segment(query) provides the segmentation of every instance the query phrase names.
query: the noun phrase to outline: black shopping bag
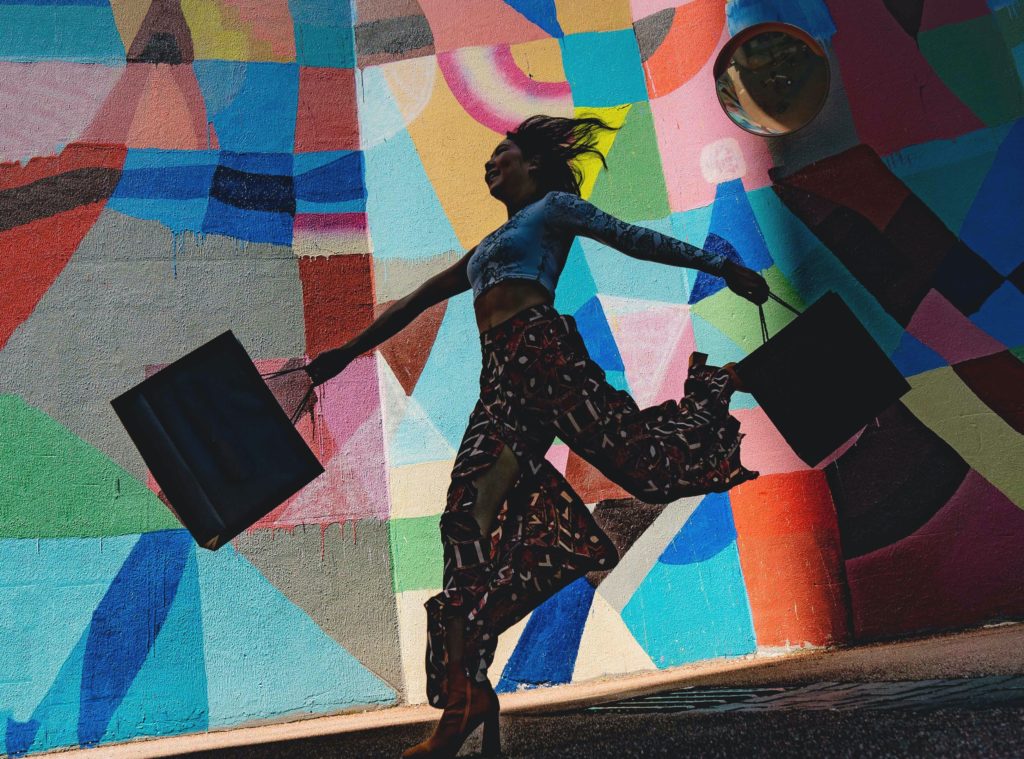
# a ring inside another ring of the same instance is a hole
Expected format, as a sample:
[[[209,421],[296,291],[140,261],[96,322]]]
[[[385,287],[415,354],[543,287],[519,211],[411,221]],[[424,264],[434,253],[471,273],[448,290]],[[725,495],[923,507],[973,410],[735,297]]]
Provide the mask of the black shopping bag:
[[[279,505],[324,471],[261,377],[241,343],[228,331],[163,369],[111,402],[114,408],[172,508],[199,545],[213,550],[225,543]]]
[[[829,292],[802,313],[797,312],[774,295],[769,296],[799,315],[769,340],[762,307],[761,320],[764,344],[736,365],[736,370],[745,385],[798,456],[809,465],[815,466],[910,389],[907,382],[837,293]]]

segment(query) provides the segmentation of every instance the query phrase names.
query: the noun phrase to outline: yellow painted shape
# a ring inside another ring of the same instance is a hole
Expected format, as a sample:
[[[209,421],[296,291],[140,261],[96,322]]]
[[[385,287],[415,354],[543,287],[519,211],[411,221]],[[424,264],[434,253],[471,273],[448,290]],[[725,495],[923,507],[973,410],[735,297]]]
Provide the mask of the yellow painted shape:
[[[1024,437],[1011,427],[978,398],[950,367],[943,367],[908,378],[912,390],[903,397],[903,402],[922,422],[950,445],[968,464],[999,489],[1019,507],[1024,508]]]
[[[432,55],[422,57],[391,62],[380,67],[391,94],[403,118],[403,125],[407,125],[416,119],[429,104],[436,80],[442,78],[435,59]]]
[[[548,82],[566,82],[566,77],[562,61],[561,47],[556,39],[550,38],[513,45],[509,48],[514,60],[520,69],[528,76],[537,81]]]
[[[152,3],[148,0],[111,0],[111,9],[114,17],[114,21],[127,52],[139,31]]]
[[[408,130],[417,149],[426,173],[451,224],[461,245],[466,249],[473,247],[485,236],[507,220],[504,206],[490,196],[484,181],[484,164],[502,137],[473,119],[456,100],[443,76],[438,69],[430,100],[417,118],[409,123]]]
[[[393,467],[389,470],[391,505],[391,518],[404,518],[430,516],[442,513],[445,506],[449,482],[454,460],[444,460]]]
[[[621,127],[624,123],[633,104],[599,108],[575,108],[575,118],[590,117],[596,117],[600,118],[611,127]],[[583,173],[583,180],[581,184],[581,196],[586,199],[592,194],[600,171],[604,168],[600,159],[592,155],[584,155],[576,161]],[[618,132],[601,130],[598,139],[597,146],[606,157],[610,150]]]
[[[247,25],[240,17],[237,9],[230,6],[223,6],[214,0],[182,0],[182,10],[192,35],[195,58],[243,61],[266,61],[283,60],[274,56],[269,42],[252,38]]]
[[[606,31],[630,28],[633,22],[631,9],[629,0],[561,0],[556,0],[556,11],[558,22],[565,34],[598,31]]]
[[[441,589],[414,590],[401,592],[396,595],[396,604],[403,677],[406,697],[409,704],[426,703],[426,674],[424,668],[424,653],[427,644],[426,615],[423,604]]]

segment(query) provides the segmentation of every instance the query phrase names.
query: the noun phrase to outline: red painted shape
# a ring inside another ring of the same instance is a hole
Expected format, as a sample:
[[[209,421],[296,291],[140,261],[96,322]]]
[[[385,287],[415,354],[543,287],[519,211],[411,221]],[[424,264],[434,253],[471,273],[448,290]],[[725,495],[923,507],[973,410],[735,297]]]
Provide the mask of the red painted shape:
[[[568,457],[565,472],[565,477],[584,502],[590,504],[609,499],[632,498],[631,494],[609,480],[594,467],[575,453],[570,451]]]
[[[359,150],[358,121],[355,96],[355,74],[353,69],[300,67],[300,73],[295,138],[295,151],[300,152],[343,150]]]
[[[315,356],[323,351],[340,346],[370,324],[374,316],[374,289],[371,256],[354,254],[319,257],[299,257],[299,271],[303,289],[304,316],[306,333],[306,351],[309,356]]]
[[[678,88],[694,77],[704,66],[713,53],[720,38],[725,21],[725,4],[718,0],[697,0],[675,9],[671,26],[665,38],[657,49],[643,65],[649,94],[652,98],[664,95]]]
[[[737,543],[758,645],[773,647],[804,644],[823,645],[841,643],[848,639],[846,604],[841,551],[836,515],[824,474],[816,469],[783,474],[764,475],[729,491],[737,533]]]
[[[4,346],[14,331],[30,314],[68,262],[83,238],[99,217],[106,201],[88,204],[0,232],[0,296],[5,304],[0,309],[0,349]],[[121,169],[127,152],[121,146],[75,145],[67,147],[60,156],[33,159],[24,166],[14,163],[0,165],[0,189],[10,189],[24,186],[38,180],[81,168],[98,168]]]
[[[428,309],[397,335],[383,343],[379,350],[405,391],[406,395],[411,395],[427,361],[446,311],[447,300]],[[381,311],[388,304],[382,304]]]
[[[860,139],[884,155],[914,144],[955,137],[985,127],[984,123],[946,86],[917,48],[915,40],[902,29],[880,0],[825,0],[838,30],[832,39],[855,127]]]
[[[985,0],[928,0],[924,4],[920,29],[921,33],[951,24],[972,20],[992,13]]]
[[[825,200],[832,204],[852,209],[869,220],[879,231],[884,231],[910,194],[909,190],[885,165],[874,150],[866,145],[860,145],[807,167],[794,174],[778,180],[780,185],[805,191],[816,198]],[[820,204],[819,214],[823,219],[831,209],[825,204]]]
[[[903,540],[846,562],[855,634],[859,639],[883,638],[930,630],[961,628],[998,618],[1019,618],[1024,616],[1024,523],[1024,512],[979,474],[971,471],[951,499],[923,526]]]
[[[954,365],[955,372],[983,402],[1019,433],[1024,434],[1024,363],[1008,351],[998,353],[970,360]]]

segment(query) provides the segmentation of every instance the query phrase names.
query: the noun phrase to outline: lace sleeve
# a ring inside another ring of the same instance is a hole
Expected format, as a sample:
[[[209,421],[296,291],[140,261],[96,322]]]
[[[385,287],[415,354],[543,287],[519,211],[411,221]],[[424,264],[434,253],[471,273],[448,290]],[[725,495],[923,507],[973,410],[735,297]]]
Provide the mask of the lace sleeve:
[[[552,192],[549,197],[554,211],[553,222],[577,235],[589,237],[635,258],[697,269],[720,277],[727,260],[723,255],[710,252],[650,229],[628,223],[602,211],[592,204],[572,194],[564,192]]]

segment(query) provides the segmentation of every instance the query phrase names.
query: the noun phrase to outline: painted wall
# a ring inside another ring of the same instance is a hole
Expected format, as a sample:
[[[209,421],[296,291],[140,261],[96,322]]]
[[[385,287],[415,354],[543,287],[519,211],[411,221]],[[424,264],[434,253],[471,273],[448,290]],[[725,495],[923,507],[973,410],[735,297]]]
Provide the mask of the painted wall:
[[[424,314],[407,331],[324,387],[316,428],[302,427],[328,472],[219,552],[199,550],[165,507],[107,401],[228,327],[265,369],[334,346],[504,220],[482,181],[482,164],[501,134],[528,114],[596,112],[623,128],[607,142],[610,172],[588,175],[585,194],[608,211],[744,261],[798,306],[837,289],[908,378],[913,390],[823,466],[809,469],[794,456],[750,396],[736,396],[747,465],[764,476],[729,493],[656,507],[634,502],[561,445],[550,451],[621,550],[618,568],[573,583],[503,637],[493,673],[502,690],[660,668],[763,650],[880,638],[1024,615],[1024,266],[1024,22],[1024,7],[1011,0],[690,0],[457,0],[330,0],[0,0],[0,413],[0,750],[11,754],[423,700],[424,600],[441,586],[438,520],[453,456],[475,395],[479,358],[470,300],[465,294]],[[740,359],[760,342],[755,310],[705,274],[641,263],[584,239],[574,245],[556,302],[573,315],[610,380],[647,405],[681,394],[688,353],[699,348],[718,362]],[[710,63],[730,33],[767,18],[796,22],[825,44],[832,64],[832,95],[816,124],[794,137],[766,142],[729,124],[715,100]],[[787,322],[786,311],[768,310],[773,331]]]

